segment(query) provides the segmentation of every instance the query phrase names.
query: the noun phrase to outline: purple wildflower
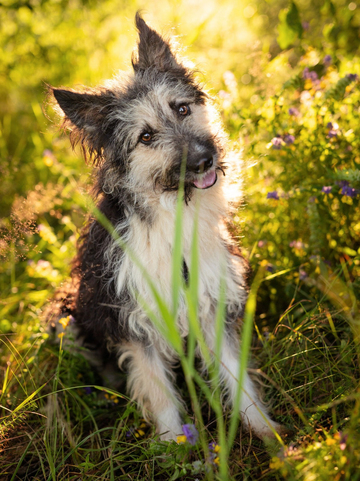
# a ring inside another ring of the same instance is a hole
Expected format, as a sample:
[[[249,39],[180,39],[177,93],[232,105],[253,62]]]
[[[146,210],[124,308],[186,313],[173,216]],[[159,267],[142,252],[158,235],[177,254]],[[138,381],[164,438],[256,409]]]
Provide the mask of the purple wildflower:
[[[340,448],[343,452],[346,448],[346,443],[348,436],[348,435],[341,432],[339,432],[340,436]]]
[[[93,391],[91,387],[87,386],[88,387],[84,387],[84,390],[86,395],[90,395],[92,392]]]
[[[269,271],[267,272],[273,273],[275,269],[274,270],[274,266],[270,263],[269,262],[266,266],[266,271]]]
[[[318,80],[318,76],[316,72],[314,71],[310,71],[308,67],[306,67],[303,71],[303,77],[305,80],[309,80],[314,81]]]
[[[358,75],[356,74],[347,74],[346,77],[348,79],[351,81],[356,81],[358,79]]]
[[[303,242],[298,240],[295,240],[291,242],[290,241],[289,246],[297,249],[302,249],[304,246]]]
[[[76,322],[75,318],[71,315],[69,317],[69,322],[70,324],[74,324]]]
[[[272,199],[279,200],[279,196],[277,191],[271,191],[273,192],[268,192],[267,195],[266,199]]]
[[[53,153],[50,149],[45,149],[43,152],[43,157],[46,157],[55,158],[54,154]]]
[[[326,126],[329,130],[327,137],[332,138],[336,137],[338,135],[339,125],[336,123],[328,122],[327,126]]]
[[[306,272],[304,270],[300,269],[299,274],[299,276],[300,280],[304,280],[308,277]]]
[[[261,240],[259,241],[258,242],[258,247],[261,248],[266,246],[267,242],[267,240]]]
[[[279,136],[275,137],[271,140],[272,146],[272,148],[276,150],[280,150],[282,145],[282,141],[281,137],[277,137]]]
[[[302,26],[305,31],[309,30],[310,25],[309,22],[305,21],[303,21],[302,24]]]
[[[296,138],[292,135],[288,134],[284,136],[284,142],[288,145],[290,145],[294,143],[295,139]]]
[[[338,180],[340,181],[335,181],[335,184],[341,187],[344,187],[349,186],[349,181],[345,180]]]
[[[182,427],[183,432],[186,437],[189,444],[194,445],[196,444],[198,440],[199,434],[194,424],[183,424]]]
[[[332,190],[332,186],[323,186],[322,188],[322,192],[326,194],[329,194]]]
[[[327,67],[332,63],[332,59],[331,55],[326,55],[323,60],[323,64]]]
[[[341,192],[342,195],[347,196],[351,198],[355,198],[358,195],[359,191],[354,188],[353,188],[350,186],[343,186]]]
[[[288,111],[288,113],[292,116],[296,117],[300,115],[300,113],[298,109],[294,107],[291,107]]]
[[[126,436],[127,438],[131,438],[134,437],[136,430],[137,429],[133,426],[131,426],[129,430],[126,432]]]
[[[305,80],[310,79],[310,75],[308,74],[310,74],[309,69],[307,66],[303,71],[303,77]]]

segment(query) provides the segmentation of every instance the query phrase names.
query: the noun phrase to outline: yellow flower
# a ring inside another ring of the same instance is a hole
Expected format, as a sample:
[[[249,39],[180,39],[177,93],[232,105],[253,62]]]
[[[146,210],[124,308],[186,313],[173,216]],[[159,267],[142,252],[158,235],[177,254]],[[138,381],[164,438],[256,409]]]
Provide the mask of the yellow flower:
[[[65,330],[68,325],[70,321],[70,316],[66,316],[68,317],[60,318],[58,322],[62,325]]]
[[[181,435],[177,436],[177,444],[181,444],[186,442],[187,441],[187,437],[184,435]]]
[[[220,463],[220,458],[218,457],[216,457],[213,462],[215,463],[213,464],[219,465]]]
[[[336,440],[333,438],[327,438],[326,440],[326,444],[329,446],[336,444]]]
[[[49,167],[53,165],[53,159],[49,156],[44,156],[43,160],[44,160],[45,165]]]
[[[62,339],[65,334],[63,331],[62,333],[60,333],[58,334],[58,338]]]

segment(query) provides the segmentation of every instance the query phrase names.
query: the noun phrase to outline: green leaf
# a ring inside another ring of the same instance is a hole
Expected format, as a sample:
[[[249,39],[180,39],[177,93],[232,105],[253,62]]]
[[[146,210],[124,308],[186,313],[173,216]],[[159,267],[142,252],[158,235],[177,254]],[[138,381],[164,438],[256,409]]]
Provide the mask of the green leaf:
[[[175,471],[169,480],[170,481],[174,481],[179,478],[180,474],[180,471],[177,467]]]
[[[298,9],[295,3],[291,2],[290,8],[281,10],[279,14],[279,19],[280,21],[278,27],[279,34],[277,38],[277,42],[282,49],[285,49],[292,45],[296,39],[302,37],[303,29],[300,18]]]

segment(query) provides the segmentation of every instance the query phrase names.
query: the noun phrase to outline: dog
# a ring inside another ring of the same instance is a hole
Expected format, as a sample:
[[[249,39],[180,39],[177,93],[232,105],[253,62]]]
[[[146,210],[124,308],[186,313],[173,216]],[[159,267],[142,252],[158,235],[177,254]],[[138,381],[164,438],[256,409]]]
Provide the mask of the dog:
[[[128,392],[141,408],[146,419],[152,419],[162,440],[174,440],[182,431],[183,402],[174,384],[173,366],[178,360],[176,352],[149,318],[143,302],[156,313],[157,309],[152,291],[139,264],[143,265],[166,303],[172,305],[172,262],[176,205],[181,176],[181,167],[185,161],[182,239],[182,277],[188,282],[194,224],[198,208],[198,318],[209,352],[214,353],[216,343],[215,323],[221,279],[226,282],[226,317],[220,357],[220,374],[221,382],[234,410],[240,414],[244,425],[260,437],[272,436],[280,427],[270,417],[250,377],[246,373],[240,405],[235,405],[240,348],[239,323],[247,298],[247,263],[236,250],[236,246],[227,232],[225,221],[229,206],[226,196],[227,139],[212,100],[196,80],[194,72],[186,66],[168,40],[148,26],[138,12],[135,21],[139,36],[137,47],[132,57],[133,72],[125,77],[116,77],[100,88],[77,90],[49,87],[63,118],[63,126],[70,131],[72,145],[80,143],[85,154],[97,168],[94,196],[99,210],[112,224],[116,233],[130,249],[123,249],[97,218],[91,218],[82,232],[72,274],[74,293],[63,297],[61,315],[71,315],[77,344],[88,348],[92,361],[105,376],[110,362],[120,368],[126,366]],[[185,342],[189,330],[186,303],[182,292],[180,296],[177,318],[177,328]]]

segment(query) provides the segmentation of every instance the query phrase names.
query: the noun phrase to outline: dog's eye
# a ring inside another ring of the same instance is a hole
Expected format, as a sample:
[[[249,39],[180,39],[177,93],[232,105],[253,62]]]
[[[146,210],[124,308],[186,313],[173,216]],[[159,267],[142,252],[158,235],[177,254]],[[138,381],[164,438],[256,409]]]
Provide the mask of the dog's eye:
[[[178,113],[183,116],[189,115],[190,113],[190,107],[188,105],[184,104],[183,104],[178,107]]]
[[[140,139],[141,142],[145,144],[151,143],[150,142],[152,139],[152,134],[148,132],[144,132],[146,133],[141,134]]]

